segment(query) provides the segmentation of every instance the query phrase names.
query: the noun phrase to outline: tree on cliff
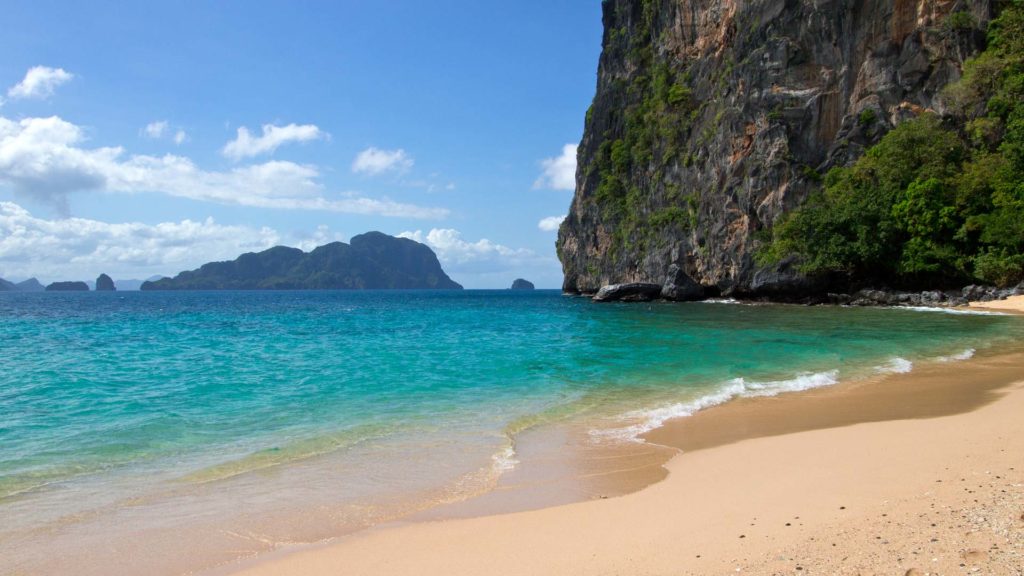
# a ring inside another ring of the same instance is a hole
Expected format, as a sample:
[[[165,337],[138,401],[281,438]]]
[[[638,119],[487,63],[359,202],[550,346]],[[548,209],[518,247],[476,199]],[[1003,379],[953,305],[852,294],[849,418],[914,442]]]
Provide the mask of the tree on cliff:
[[[951,113],[943,118],[928,112],[895,128],[852,166],[832,169],[825,178],[823,189],[777,224],[768,243],[757,256],[764,264],[797,254],[802,271],[810,275],[839,274],[860,281],[880,281],[908,287],[977,280],[1004,286],[1024,280],[1024,2],[1016,0],[1006,4],[989,26],[987,50],[965,63],[963,78],[946,88],[943,97]],[[967,13],[954,13],[947,24],[951,29],[966,25]]]

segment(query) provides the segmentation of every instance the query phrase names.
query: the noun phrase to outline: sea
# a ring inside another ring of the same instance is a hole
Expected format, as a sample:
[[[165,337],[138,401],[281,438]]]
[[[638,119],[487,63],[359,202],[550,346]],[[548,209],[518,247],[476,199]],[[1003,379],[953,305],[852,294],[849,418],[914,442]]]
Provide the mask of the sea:
[[[523,438],[564,438],[572,430],[575,446],[641,447],[643,434],[667,421],[740,397],[776,395],[912,369],[922,363],[967,361],[974,355],[1022,340],[1023,319],[995,313],[942,310],[753,305],[724,300],[695,303],[600,304],[550,291],[467,290],[463,291],[355,291],[0,293],[0,574],[180,574],[204,570],[287,546],[319,542],[384,522],[398,521],[490,493],[530,460]]]

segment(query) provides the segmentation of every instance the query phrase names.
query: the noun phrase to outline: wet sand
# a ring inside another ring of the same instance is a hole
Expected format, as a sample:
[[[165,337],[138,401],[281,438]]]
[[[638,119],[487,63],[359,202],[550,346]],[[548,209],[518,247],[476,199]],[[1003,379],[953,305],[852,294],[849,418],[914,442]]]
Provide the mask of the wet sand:
[[[226,571],[245,575],[296,574],[735,574],[940,574],[955,573],[1021,574],[1024,551],[1024,353],[982,353],[972,360],[918,366],[912,372],[775,397],[737,400],[670,423],[646,435],[647,440],[678,452],[665,466],[668,477],[635,493],[605,499],[592,490],[589,501],[524,512],[386,524],[318,546],[282,550]],[[613,466],[617,473],[600,490],[611,492],[659,479],[649,458],[640,458],[641,467]],[[999,305],[1024,305],[1024,298]],[[469,506],[464,513],[489,510]]]

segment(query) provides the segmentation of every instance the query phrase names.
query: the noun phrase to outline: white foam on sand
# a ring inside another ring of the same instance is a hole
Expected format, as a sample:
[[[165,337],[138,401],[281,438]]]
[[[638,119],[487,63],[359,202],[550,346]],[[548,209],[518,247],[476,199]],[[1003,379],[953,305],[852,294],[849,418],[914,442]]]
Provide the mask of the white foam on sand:
[[[492,455],[492,472],[498,476],[515,468],[519,461],[516,457],[516,453],[514,445],[510,444]]]
[[[891,309],[902,310],[906,310],[924,312],[934,312],[958,315],[978,315],[1005,316],[1009,314],[1003,312],[965,309],[961,308],[933,307],[924,306],[895,306]]]
[[[893,358],[887,363],[876,367],[876,371],[879,373],[888,374],[900,374],[910,372],[913,368],[913,363],[910,361],[900,357]]]
[[[941,356],[934,359],[939,362],[954,362],[967,360],[973,357],[976,351],[974,348],[968,348],[959,353],[947,356]]]
[[[698,303],[717,304],[742,304],[742,302],[732,298],[709,298],[707,299],[695,301]]]
[[[737,378],[727,381],[710,393],[690,401],[677,403],[659,407],[628,412],[620,416],[620,420],[635,422],[627,426],[604,429],[594,429],[590,431],[591,437],[598,441],[611,440],[642,442],[639,436],[659,427],[670,419],[691,416],[701,410],[724,403],[735,398],[774,396],[781,393],[800,391],[837,384],[839,370],[831,370],[824,372],[800,374],[793,378],[786,380],[760,382]]]

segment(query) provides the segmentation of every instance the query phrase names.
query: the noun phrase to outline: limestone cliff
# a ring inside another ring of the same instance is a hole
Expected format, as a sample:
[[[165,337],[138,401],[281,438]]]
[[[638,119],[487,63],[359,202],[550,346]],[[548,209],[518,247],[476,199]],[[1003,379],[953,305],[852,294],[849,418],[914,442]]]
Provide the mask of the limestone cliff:
[[[652,283],[665,286],[663,296],[684,300],[712,294],[773,295],[805,291],[802,278],[785,266],[760,270],[752,258],[762,232],[782,214],[801,203],[831,167],[848,164],[901,120],[930,109],[942,113],[941,88],[959,76],[963,61],[983,47],[983,29],[993,11],[989,0],[607,0],[602,3],[604,31],[596,91],[578,153],[576,194],[557,241],[567,292],[594,293],[603,285],[618,283]]]

